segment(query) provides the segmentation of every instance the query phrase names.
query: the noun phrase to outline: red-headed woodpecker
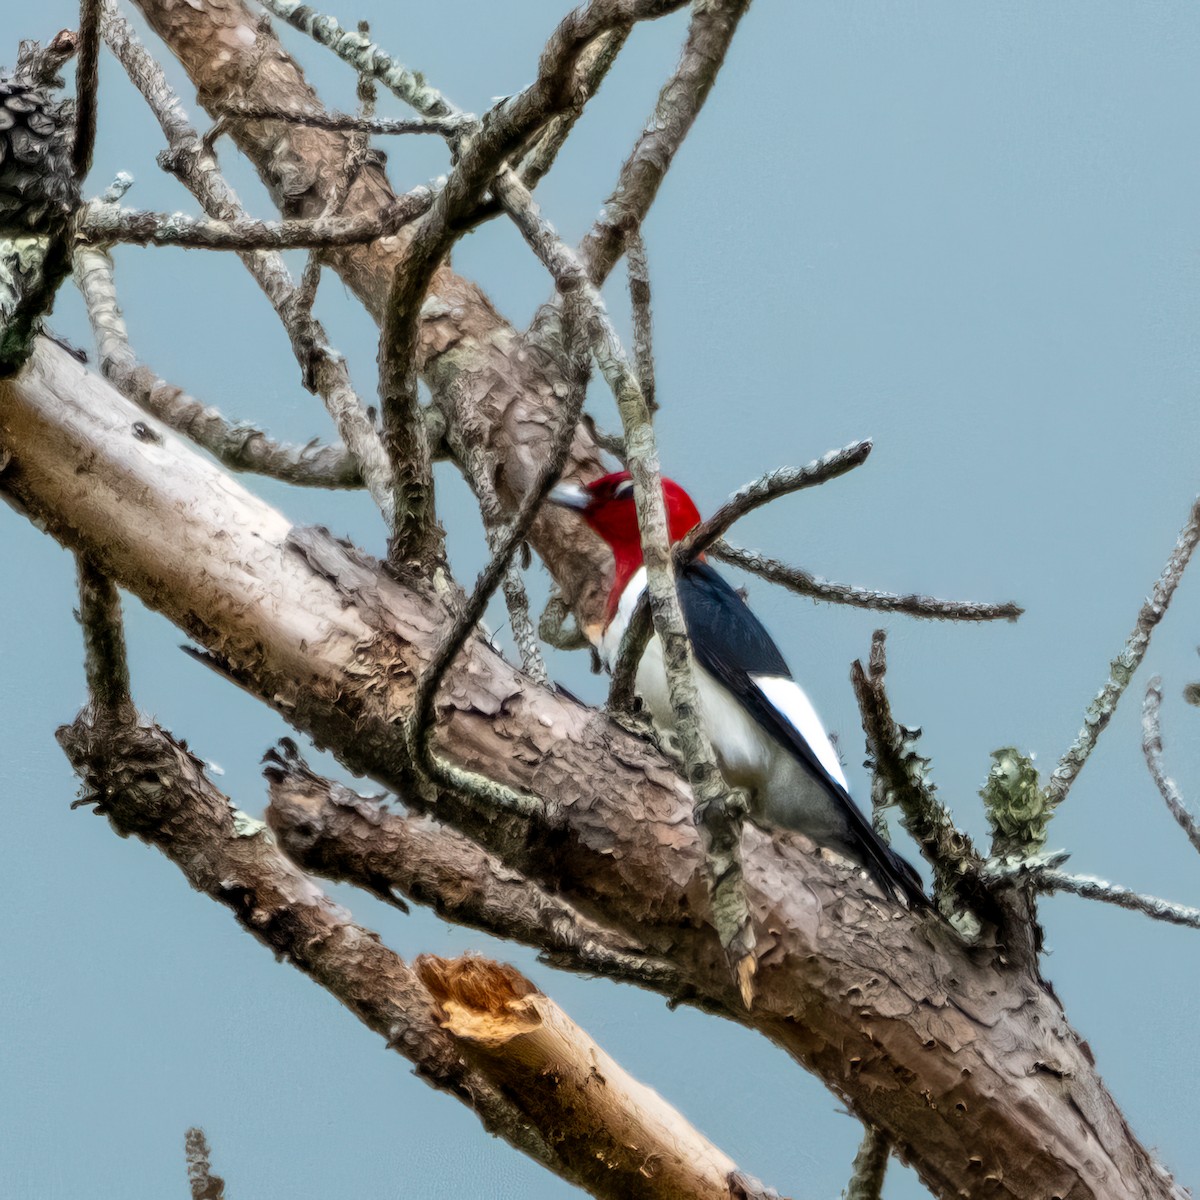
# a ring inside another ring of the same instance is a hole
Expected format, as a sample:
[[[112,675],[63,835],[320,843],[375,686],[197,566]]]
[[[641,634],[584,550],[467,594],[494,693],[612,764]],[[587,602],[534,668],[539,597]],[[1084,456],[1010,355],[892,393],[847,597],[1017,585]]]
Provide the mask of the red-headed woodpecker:
[[[706,562],[696,559],[677,572],[677,590],[693,655],[693,668],[703,724],[728,784],[748,791],[751,816],[760,824],[799,831],[864,867],[888,895],[918,908],[929,905],[915,870],[884,843],[851,799],[839,758],[810,700],[793,678],[777,646],[737,592]],[[588,632],[604,663],[612,670],[625,632],[647,583],[630,475],[624,472],[605,476],[589,484],[559,484],[549,493],[549,501],[577,511],[613,551],[615,574],[602,627]],[[670,730],[673,720],[660,644],[655,635],[648,644],[636,672],[636,688],[655,723]],[[680,541],[701,519],[694,502],[678,484],[662,480],[671,542]]]

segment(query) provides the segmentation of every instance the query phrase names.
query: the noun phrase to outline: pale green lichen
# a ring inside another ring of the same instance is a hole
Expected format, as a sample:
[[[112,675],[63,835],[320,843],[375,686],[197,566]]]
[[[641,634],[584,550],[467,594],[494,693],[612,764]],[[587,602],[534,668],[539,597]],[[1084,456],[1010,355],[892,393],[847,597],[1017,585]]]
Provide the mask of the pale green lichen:
[[[984,801],[993,833],[992,855],[1002,858],[1014,856],[1024,859],[1034,854],[1046,843],[1048,824],[1054,808],[1040,783],[1039,775],[1030,758],[1011,746],[992,751],[993,764],[980,794]]]

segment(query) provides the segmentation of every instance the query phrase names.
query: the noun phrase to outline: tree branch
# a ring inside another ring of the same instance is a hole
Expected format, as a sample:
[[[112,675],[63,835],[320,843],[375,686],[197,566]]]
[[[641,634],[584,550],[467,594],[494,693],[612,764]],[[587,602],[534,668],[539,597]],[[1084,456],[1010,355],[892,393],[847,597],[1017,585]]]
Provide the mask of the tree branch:
[[[74,140],[72,147],[72,164],[76,181],[81,185],[90,170],[96,136],[101,0],[81,0],[76,71],[76,95]]]
[[[903,825],[913,837],[933,869],[934,894],[948,917],[958,910],[976,914],[981,908],[982,890],[978,881],[983,864],[968,835],[957,829],[947,809],[937,800],[934,786],[926,777],[928,760],[919,757],[911,745],[913,734],[902,730],[894,720],[885,687],[886,659],[884,630],[875,631],[867,670],[858,659],[852,664],[851,679],[862,716],[863,727],[874,772],[882,782],[890,802],[900,807]]]
[[[636,374],[649,412],[653,414],[657,409],[653,345],[651,284],[644,242],[640,230],[633,232],[628,241],[627,252],[628,281],[633,321],[633,351]]]
[[[273,846],[264,826],[238,810],[208,780],[199,761],[164,732],[134,716],[95,725],[82,715],[58,731],[59,743],[84,782],[85,796],[122,836],[134,835],[159,849],[181,869],[192,885],[227,907],[247,931],[338,998],[360,1020],[416,1065],[418,1074],[434,1086],[447,1091],[476,1112],[487,1129],[568,1179],[564,1164],[545,1139],[492,1086],[464,1063],[455,1044],[443,1030],[433,1000],[409,966],[379,941],[377,935],[355,924]]]
[[[629,235],[641,226],[674,159],[713,86],[739,22],[749,6],[749,0],[714,0],[695,5],[679,65],[661,89],[654,111],[619,174],[616,185],[604,204],[599,218],[580,246],[580,255],[592,283],[602,284],[626,249]]]
[[[82,631],[85,653],[85,674],[92,703],[100,713],[119,714],[131,708],[130,680],[127,662],[119,594],[109,578],[105,575],[82,553],[76,556],[80,604],[78,616]]]
[[[575,1127],[566,1129],[556,1147],[570,1161],[592,1165],[580,1182],[592,1192],[618,1196],[713,1197],[734,1200],[735,1163],[695,1132],[657,1093],[634,1080],[579,1027],[515,969],[472,956],[450,961],[427,955],[418,959],[415,967],[444,1014],[444,1027],[462,1046],[470,1061],[503,1093],[513,1097],[535,1126],[544,1126],[546,1115],[564,1109],[579,1114]]]
[[[484,818],[448,790],[438,797],[439,814],[529,878],[603,918],[605,925],[684,965],[701,999],[711,999],[772,1039],[825,1080],[861,1117],[882,1127],[937,1194],[949,1197],[991,1176],[1001,1197],[1046,1193],[1182,1200],[1183,1194],[1136,1141],[1049,991],[986,947],[969,949],[936,922],[916,920],[863,894],[850,867],[809,853],[802,839],[744,829],[747,897],[773,944],[760,960],[753,1011],[740,1007],[718,939],[704,918],[704,856],[690,819],[692,797],[661,755],[569,698],[529,684],[481,639],[470,639],[449,677],[435,735],[437,750],[465,768],[552,802],[523,816],[493,811]],[[408,711],[416,681],[435,651],[445,608],[427,589],[404,586],[323,534],[297,539],[289,521],[167,433],[151,455],[128,431],[138,412],[61,350],[42,341],[35,369],[0,384],[3,450],[11,457],[0,484],[35,520],[216,653],[232,675],[357,770],[403,790],[406,754],[397,714]],[[304,931],[302,953],[329,950],[332,929]],[[364,984],[387,978],[387,965],[371,961]],[[269,910],[260,937],[279,929]],[[1054,1063],[1053,1077],[1033,1064]]]
[[[880,1200],[891,1147],[887,1135],[874,1126],[868,1125],[864,1128],[864,1137],[854,1160],[851,1178],[843,1196],[843,1200]]]
[[[644,558],[651,616],[662,647],[674,723],[695,800],[694,816],[705,837],[710,902],[717,930],[744,1003],[749,1007],[753,997],[755,932],[744,890],[740,848],[741,830],[747,806],[743,795],[734,796],[727,787],[702,724],[682,611],[676,589],[660,470],[650,412],[597,289],[589,282],[578,258],[542,217],[530,194],[510,170],[497,177],[492,188],[563,294],[576,293],[588,310],[593,354],[617,401],[628,450]]]
[[[75,280],[85,299],[102,373],[120,392],[144,410],[196,443],[232,470],[252,472],[297,485],[332,488],[355,488],[363,486],[358,465],[343,445],[322,445],[314,441],[301,446],[276,442],[263,431],[247,424],[229,422],[220,412],[156,376],[150,368],[139,363],[131,347],[114,286],[112,261],[106,250],[77,250],[75,254]]]
[[[192,1200],[224,1200],[224,1179],[211,1173],[210,1148],[203,1130],[196,1126],[187,1130],[185,1137],[185,1153],[190,1189]]]
[[[709,552],[718,559],[803,595],[817,600],[874,610],[927,618],[968,621],[1016,620],[1025,610],[1014,603],[993,604],[965,601],[944,600],[916,593],[897,594],[824,580],[800,568],[791,566],[753,551],[749,551],[720,540],[712,545]]]
[[[220,110],[219,116],[229,120],[278,121],[302,125],[333,132],[353,132],[376,135],[432,134],[452,139],[468,128],[475,119],[466,114],[414,119],[396,119],[370,118],[321,109],[308,111],[258,104],[232,103]]]
[[[243,255],[242,260],[269,300],[288,333],[306,386],[319,393],[343,440],[358,465],[366,486],[390,528],[394,515],[390,485],[390,470],[379,436],[351,384],[345,360],[330,346],[324,330],[302,303],[280,254],[271,252],[254,252]],[[102,31],[106,42],[150,107],[167,138],[171,168],[211,217],[222,220],[241,220],[245,215],[236,195],[220,175],[214,157],[188,123],[187,117],[160,67],[146,51],[111,0],[103,0]]]
[[[1200,908],[1190,907],[1138,892],[1094,876],[1070,874],[1035,861],[998,864],[993,859],[984,869],[985,877],[995,880],[1016,880],[1026,883],[1039,893],[1067,892],[1088,899],[1115,905],[1169,923],[1200,929]]]
[[[865,462],[874,446],[870,439],[865,439],[831,452],[803,467],[777,469],[740,488],[727,503],[680,540],[675,550],[675,564],[680,565],[702,553],[731,527],[733,523],[755,509],[773,500],[796,491],[819,485],[846,473]]]
[[[1111,663],[1108,680],[1085,711],[1083,725],[1074,743],[1064,754],[1048,781],[1047,792],[1051,805],[1056,806],[1063,801],[1116,709],[1122,693],[1140,664],[1148,648],[1152,632],[1164,615],[1200,537],[1200,497],[1194,503],[1174,548],[1149,597],[1138,612],[1134,627],[1121,652]]]
[[[544,960],[563,969],[603,976],[651,988],[677,1000],[686,991],[677,969],[634,943],[601,927],[503,864],[470,839],[428,817],[409,817],[390,811],[377,800],[361,796],[312,772],[288,738],[278,751],[269,751],[265,759],[271,800],[265,817],[285,853],[304,870],[334,881],[356,885],[394,904],[397,893],[435,910],[442,918],[541,950]]]
[[[1187,807],[1177,785],[1165,772],[1162,760],[1163,750],[1159,716],[1162,698],[1161,677],[1155,676],[1148,685],[1144,703],[1142,720],[1143,730],[1142,748],[1148,769],[1166,805],[1194,848],[1200,853],[1200,826]]]
[[[74,227],[78,239],[86,245],[120,244],[165,246],[228,251],[282,250],[360,245],[391,236],[429,210],[433,202],[433,194],[428,188],[418,187],[378,214],[359,214],[345,219],[336,217],[277,221],[262,221],[244,217],[217,220],[191,217],[181,213],[170,214],[118,209],[115,205],[91,203],[82,207]]]

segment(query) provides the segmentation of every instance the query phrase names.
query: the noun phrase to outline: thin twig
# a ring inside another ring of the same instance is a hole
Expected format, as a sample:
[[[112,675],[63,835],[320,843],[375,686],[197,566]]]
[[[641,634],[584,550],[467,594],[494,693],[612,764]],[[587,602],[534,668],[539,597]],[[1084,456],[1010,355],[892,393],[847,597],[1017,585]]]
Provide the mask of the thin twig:
[[[863,464],[871,452],[873,444],[870,439],[864,439],[827,454],[803,467],[777,469],[740,488],[725,505],[696,527],[678,543],[675,552],[677,565],[686,562],[702,553],[740,518],[768,502],[796,491],[822,484]]]
[[[101,373],[124,395],[152,415],[205,449],[232,470],[250,472],[305,486],[333,488],[357,488],[363,485],[358,465],[343,445],[323,445],[314,441],[301,446],[278,442],[252,425],[231,422],[218,411],[158,377],[150,368],[139,363],[129,341],[124,319],[117,302],[111,258],[105,250],[77,249],[75,253],[75,278],[86,305],[96,345]]]
[[[130,680],[125,645],[119,593],[111,581],[91,560],[80,554],[76,558],[80,604],[79,613],[85,652],[85,672],[91,701],[98,712],[112,714],[127,712],[131,707]]]
[[[280,253],[257,251],[239,256],[267,297],[287,331],[306,386],[319,393],[344,442],[357,463],[366,485],[390,529],[394,519],[389,465],[377,431],[352,386],[345,360],[330,345],[324,329],[304,306]],[[171,168],[213,218],[235,221],[246,216],[236,195],[221,176],[211,152],[204,148],[163,72],[110,0],[104,0],[102,30],[107,43],[146,100],[167,138]]]
[[[880,1200],[891,1148],[890,1138],[876,1126],[865,1124],[863,1138],[853,1163],[851,1177],[843,1195],[843,1200]]]
[[[335,53],[359,72],[375,77],[401,99],[428,118],[457,116],[450,104],[420,76],[389,56],[362,34],[342,29],[337,21],[296,0],[260,0],[265,9]]]
[[[120,244],[166,246],[227,251],[281,250],[362,245],[393,235],[427,211],[434,200],[429,188],[417,187],[380,213],[361,213],[347,218],[325,217],[276,221],[263,221],[245,217],[231,220],[198,218],[179,213],[168,214],[145,211],[118,209],[115,205],[90,203],[81,209],[74,230],[79,241],[93,245]]]
[[[1011,879],[1027,882],[1035,891],[1045,894],[1067,892],[1085,898],[1115,905],[1169,923],[1200,929],[1200,909],[1140,893],[1098,877],[1072,874],[1049,867],[1017,863],[1001,865],[990,861],[985,868],[985,878],[990,880]]]
[[[1165,566],[1154,586],[1152,593],[1139,610],[1134,627],[1121,652],[1111,663],[1108,680],[1085,711],[1083,725],[1074,743],[1065,753],[1049,779],[1046,792],[1053,806],[1063,801],[1113,715],[1122,694],[1145,655],[1153,630],[1163,617],[1200,537],[1200,497],[1193,504],[1187,521]]]
[[[688,652],[688,639],[674,579],[661,479],[651,417],[635,375],[625,355],[599,292],[588,280],[578,256],[558,236],[515,173],[507,169],[498,175],[492,189],[564,295],[578,296],[589,311],[592,350],[601,371],[617,399],[628,449],[645,564],[651,616],[662,647],[674,720],[695,802],[696,817],[704,838],[714,925],[746,1004],[752,1003],[755,937],[742,877],[740,838],[746,800],[731,795],[698,717],[699,705]]]
[[[629,234],[639,229],[675,156],[709,94],[722,65],[740,19],[749,6],[749,0],[714,0],[695,5],[679,64],[661,90],[653,112],[619,174],[616,185],[601,209],[601,215],[578,249],[590,279],[599,286],[605,280],[625,250]]]
[[[851,678],[860,710],[869,753],[876,776],[881,779],[889,799],[899,807],[903,823],[933,869],[935,899],[947,901],[953,908],[973,910],[979,902],[978,878],[983,864],[968,835],[957,829],[947,809],[937,799],[935,786],[926,777],[927,762],[906,745],[906,735],[894,720],[885,687],[886,655],[884,630],[875,631],[867,669],[858,659],[852,664]]]
[[[829,453],[804,467],[777,470],[742,488],[710,518],[700,524],[676,544],[673,551],[674,566],[677,571],[706,550],[740,517],[775,498],[805,488],[818,485],[843,474],[864,462],[871,450],[873,444],[867,439]],[[632,705],[636,670],[652,632],[646,611],[647,600],[643,599],[635,610],[622,638],[613,670],[607,705],[609,711],[626,712]]]
[[[100,39],[100,0],[81,0],[76,75],[76,97],[75,130],[72,151],[72,164],[77,182],[82,184],[91,166],[96,134],[98,87],[98,70]]]
[[[511,561],[504,573],[501,585],[509,615],[512,636],[521,656],[523,669],[528,676],[539,684],[548,683],[549,675],[538,645],[537,634],[533,627],[529,597],[517,564]],[[503,509],[486,463],[486,456],[479,445],[462,445],[457,447],[457,458],[477,495],[490,554],[497,552],[505,523]]]
[[[651,414],[657,411],[652,329],[652,301],[649,269],[643,237],[639,229],[629,236],[627,247],[627,271],[633,322],[633,353],[635,368],[647,407]]]
[[[1025,610],[1014,603],[996,604],[945,600],[917,593],[897,594],[824,580],[798,567],[794,567],[756,552],[733,546],[720,539],[709,548],[709,553],[722,561],[815,600],[838,603],[871,610],[896,613],[916,617],[975,622],[1002,620],[1015,621]]]
[[[354,132],[372,135],[432,134],[452,139],[471,126],[475,118],[465,114],[411,119],[391,119],[357,116],[339,112],[322,110],[312,111],[282,109],[270,106],[233,102],[226,102],[219,114],[228,120],[275,120],[333,132]]]
[[[225,1192],[224,1179],[213,1174],[211,1169],[210,1148],[204,1131],[198,1127],[188,1128],[185,1137],[185,1153],[191,1196],[191,1200],[224,1200]]]
[[[1143,730],[1142,748],[1151,775],[1170,812],[1185,833],[1193,848],[1200,852],[1200,825],[1188,809],[1176,784],[1165,772],[1162,761],[1163,749],[1159,716],[1162,698],[1161,678],[1156,676],[1149,682],[1144,703],[1142,720]]]

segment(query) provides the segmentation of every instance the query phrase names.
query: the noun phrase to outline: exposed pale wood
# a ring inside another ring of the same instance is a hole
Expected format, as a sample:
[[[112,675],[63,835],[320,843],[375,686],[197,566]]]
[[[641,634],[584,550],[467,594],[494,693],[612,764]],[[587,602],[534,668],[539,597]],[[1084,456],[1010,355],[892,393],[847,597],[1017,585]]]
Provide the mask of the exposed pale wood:
[[[558,1152],[607,1185],[608,1194],[631,1195],[653,1188],[654,1194],[684,1200],[728,1200],[735,1164],[668,1105],[658,1093],[633,1078],[553,1002],[513,968],[471,955],[451,961],[424,955],[415,961],[416,971],[443,1013],[442,1027],[460,1043],[475,1068],[521,1108],[535,1127],[546,1128],[545,1112],[572,1114],[568,1127],[556,1124]]]

